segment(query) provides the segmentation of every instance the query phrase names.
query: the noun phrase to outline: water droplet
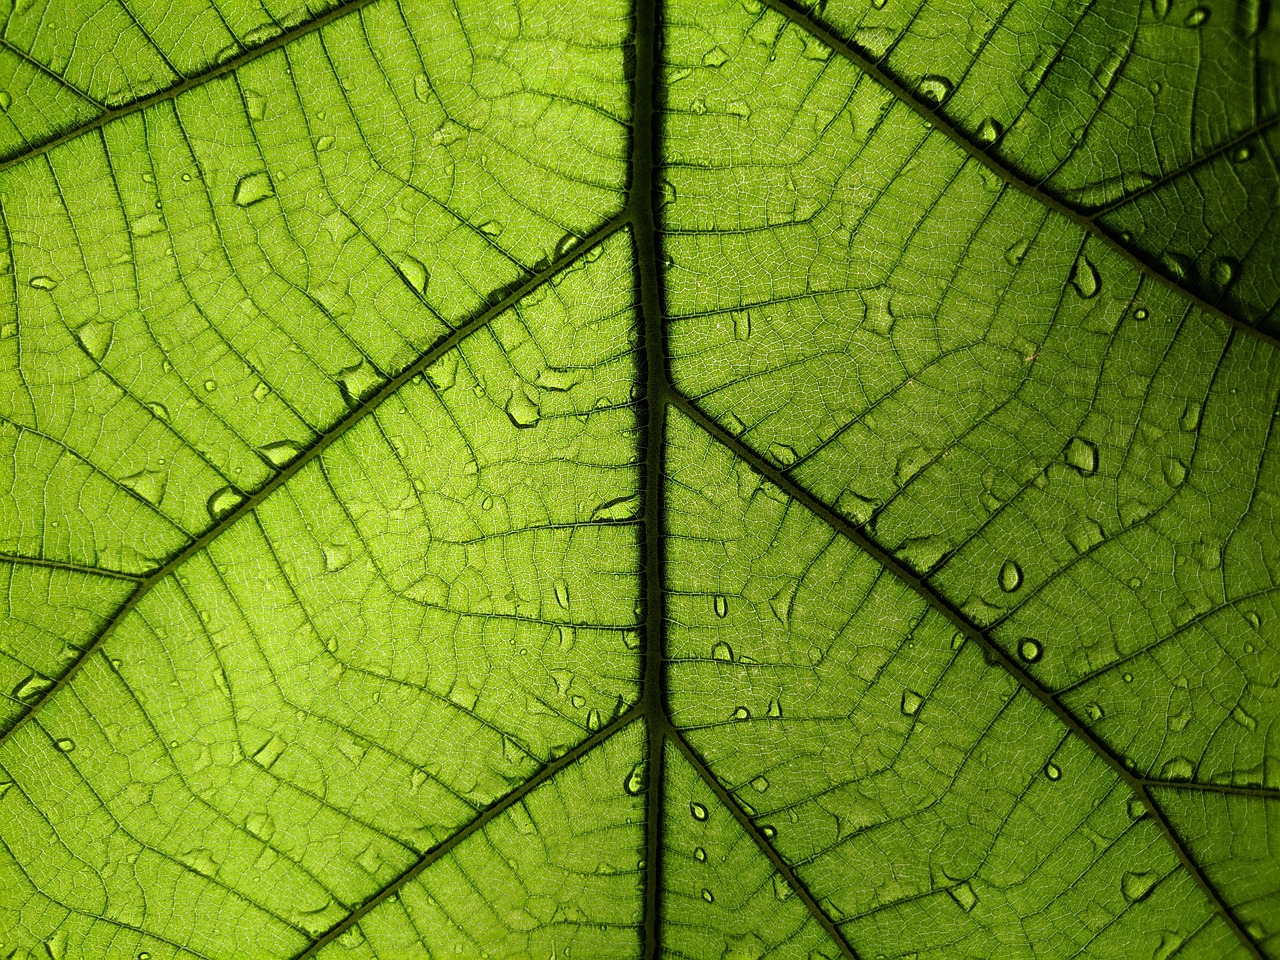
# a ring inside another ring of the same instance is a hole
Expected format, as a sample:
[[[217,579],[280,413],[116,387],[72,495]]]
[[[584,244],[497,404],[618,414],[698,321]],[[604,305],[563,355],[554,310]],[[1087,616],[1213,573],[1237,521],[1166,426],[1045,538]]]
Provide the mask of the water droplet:
[[[1024,238],[1015,242],[1007,248],[1004,254],[1004,259],[1011,265],[1015,266],[1021,263],[1032,241],[1028,238]]]
[[[6,91],[0,91],[0,111],[7,111],[12,103],[12,96]]]
[[[1080,437],[1073,437],[1069,442],[1065,451],[1066,462],[1083,474],[1088,475],[1096,472],[1098,461],[1098,452],[1096,444]]]
[[[1190,781],[1194,773],[1194,766],[1188,758],[1181,756],[1176,756],[1164,764],[1161,769],[1161,775],[1164,779],[1174,781]]]
[[[702,62],[703,65],[710,68],[717,68],[721,66],[729,60],[729,56],[721,47],[717,46],[703,55]]]
[[[730,645],[723,641],[719,641],[714,644],[711,651],[711,656],[714,660],[727,661],[734,661],[734,652]]]
[[[244,496],[239,491],[232,487],[226,486],[214,492],[207,501],[207,509],[212,518],[216,521],[220,520],[232,513],[242,502]]]
[[[1075,551],[1079,554],[1085,554],[1105,540],[1105,534],[1102,527],[1097,521],[1086,518],[1079,518],[1071,523],[1066,532],[1066,538]]]
[[[24,701],[32,701],[54,686],[54,680],[39,674],[33,674],[19,682],[13,691],[13,696],[17,699]]]
[[[744,706],[739,706],[734,709],[733,716],[734,719],[740,721],[749,719],[751,715],[749,709]]]
[[[376,368],[362,357],[357,363],[338,371],[335,378],[345,401],[350,406],[355,407],[376,391],[382,379]]]
[[[1204,25],[1210,19],[1210,11],[1204,7],[1195,7],[1187,16],[1184,21],[1186,26],[1194,28],[1198,28]]]
[[[1168,274],[1174,279],[1180,281],[1186,280],[1192,270],[1192,261],[1184,255],[1172,252],[1167,252],[1161,256],[1161,262]]]
[[[713,605],[716,616],[723,619],[727,616],[728,608],[727,598],[723,595],[719,594],[714,597]]]
[[[982,123],[978,125],[978,142],[985,147],[989,147],[998,140],[1004,131],[999,122],[991,117],[987,117]]]
[[[772,878],[774,895],[778,901],[783,902],[790,898],[793,892],[791,888],[785,879],[781,874],[775,872]],[[759,956],[765,956],[762,952]]]
[[[771,443],[767,451],[769,458],[782,467],[790,467],[798,460],[798,456],[795,450],[791,447],[787,445],[778,443]]]
[[[1082,254],[1076,261],[1073,270],[1070,281],[1081,298],[1089,299],[1097,295],[1100,287],[1100,277],[1097,269],[1088,258]]]
[[[331,573],[340,571],[350,564],[353,558],[353,551],[350,545],[346,544],[324,543],[322,547],[325,569]]]
[[[503,225],[495,221],[490,220],[482,223],[479,227],[480,231],[486,235],[495,238],[499,237],[503,231]]]
[[[1003,591],[1009,593],[1018,590],[1022,583],[1023,575],[1020,567],[1014,560],[1006,560],[1002,566],[998,576],[1000,586]]]
[[[694,851],[694,857],[699,862],[706,862],[707,856],[705,849],[701,847],[697,847]]]
[[[37,289],[48,291],[52,291],[58,286],[58,282],[50,277],[42,275],[32,277],[28,282],[30,287]]]
[[[695,820],[702,821],[706,821],[709,815],[706,807],[700,803],[695,801],[690,803],[689,807],[691,815]]]
[[[966,881],[949,888],[948,892],[958,905],[966,912],[972,911],[976,905],[978,901],[977,895],[972,889],[969,883]]]
[[[540,418],[540,407],[522,390],[517,389],[512,394],[506,405],[506,413],[514,426],[521,429],[531,428],[537,425]]]
[[[1231,712],[1231,716],[1234,721],[1247,730],[1251,732],[1256,731],[1258,724],[1257,719],[1250,714],[1241,706],[1237,705]]]
[[[745,101],[739,100],[730,100],[726,106],[726,113],[744,120],[749,118],[751,114],[751,108]]]
[[[1180,459],[1175,457],[1170,457],[1165,459],[1164,464],[1164,477],[1169,485],[1176,488],[1182,485],[1185,481],[1188,472],[1186,464]]]
[[[1214,285],[1221,289],[1228,287],[1235,278],[1238,271],[1238,263],[1231,258],[1218,258],[1211,269],[1211,278]]]
[[[1124,872],[1121,881],[1121,890],[1124,897],[1130,904],[1139,901],[1148,895],[1156,884],[1157,876],[1152,872]]]
[[[566,582],[562,579],[557,579],[554,584],[554,591],[557,603],[562,609],[569,609],[569,590]]]
[[[909,716],[915,716],[919,711],[924,701],[924,697],[914,691],[907,689],[902,693],[900,708],[903,714]]]
[[[281,468],[285,466],[298,456],[302,451],[301,445],[291,440],[282,440],[262,446],[258,449],[274,467]]]
[[[58,750],[64,753],[69,753],[75,750],[75,744],[73,740],[69,738],[64,738],[56,740],[56,746]]]
[[[113,323],[95,320],[81,326],[76,330],[77,337],[85,350],[95,361],[101,361],[110,349],[113,341]]]
[[[1132,673],[1127,672],[1122,675],[1122,680],[1126,683],[1130,683],[1133,681],[1133,677]]]
[[[644,789],[644,763],[637,763],[632,767],[624,781],[624,789],[627,794],[633,796],[641,794]]]
[[[1029,637],[1025,637],[1020,641],[1018,649],[1021,659],[1026,662],[1031,663],[1039,662],[1043,654],[1043,648],[1041,644],[1038,640]]]
[[[925,75],[919,83],[917,89],[922,98],[933,105],[941,104],[951,92],[952,84],[948,79],[939,75]]]
[[[714,895],[710,889],[705,888],[701,890],[701,895],[705,902],[711,903],[714,902]]]
[[[277,735],[273,734],[252,756],[252,760],[265,769],[270,769],[282,754],[286,746],[286,742]]]
[[[335,138],[330,135],[321,135],[316,141],[315,148],[317,152],[325,152],[331,149],[335,143]]]
[[[246,88],[243,92],[243,97],[245,105],[246,111],[250,119],[257,120],[265,119],[266,97],[252,90]]]
[[[425,74],[419,73],[414,78],[414,93],[415,97],[419,102],[426,103],[432,102],[433,96],[433,92],[429,79]]]
[[[1055,764],[1050,762],[1045,765],[1044,770],[1046,777],[1052,781],[1058,781],[1062,775],[1062,770]]]
[[[143,499],[153,504],[159,504],[164,494],[167,483],[168,475],[167,471],[145,469],[122,479],[120,482]]]
[[[407,254],[399,260],[399,271],[411,288],[420,294],[424,294],[429,278],[428,272],[424,264],[416,258]]]
[[[137,237],[149,237],[165,230],[165,223],[159,214],[147,214],[133,221],[130,225],[130,232]]]
[[[1090,720],[1096,722],[1100,720],[1105,716],[1105,712],[1101,705],[1095,702],[1091,702],[1086,705],[1086,713]]]
[[[247,207],[266,199],[274,196],[274,188],[270,178],[266,172],[258,171],[241,177],[236,186],[234,193],[233,200],[236,205],[242,207]]]

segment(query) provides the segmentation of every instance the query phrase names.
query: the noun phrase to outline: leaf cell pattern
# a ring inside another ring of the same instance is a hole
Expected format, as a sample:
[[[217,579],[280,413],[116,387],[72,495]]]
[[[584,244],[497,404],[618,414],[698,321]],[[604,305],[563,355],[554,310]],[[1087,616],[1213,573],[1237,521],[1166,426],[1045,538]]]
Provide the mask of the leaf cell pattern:
[[[1277,540],[1275,242],[1278,29],[1267,3],[1018,4],[764,0],[282,4],[13,1],[0,42],[0,954],[17,957],[606,957],[611,958],[1280,957]]]

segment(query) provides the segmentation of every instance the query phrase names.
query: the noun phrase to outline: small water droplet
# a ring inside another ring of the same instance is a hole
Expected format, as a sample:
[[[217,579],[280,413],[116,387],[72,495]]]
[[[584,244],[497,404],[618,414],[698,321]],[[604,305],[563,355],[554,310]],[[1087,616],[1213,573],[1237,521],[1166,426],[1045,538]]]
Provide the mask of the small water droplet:
[[[265,171],[259,171],[242,176],[239,180],[234,191],[233,200],[236,205],[242,207],[247,207],[274,196],[274,188],[270,178]]]
[[[749,709],[744,706],[739,706],[734,709],[733,716],[734,719],[740,721],[749,719],[751,715]]]
[[[915,716],[919,711],[924,701],[923,696],[907,688],[902,694],[900,708],[903,714],[909,716]]]
[[[1180,281],[1186,280],[1192,271],[1192,261],[1184,255],[1172,252],[1167,252],[1161,256],[1161,262],[1168,274],[1174,279]]]
[[[644,780],[644,774],[645,768],[643,763],[637,763],[632,767],[624,781],[624,789],[627,794],[634,796],[642,793],[645,785]]]
[[[167,483],[168,475],[167,471],[148,469],[144,469],[130,476],[123,478],[120,482],[143,499],[153,504],[159,504],[164,494]]]
[[[694,857],[699,862],[706,862],[707,856],[705,849],[701,847],[697,847],[694,851]]]
[[[1093,442],[1079,437],[1073,437],[1069,442],[1065,451],[1066,462],[1084,475],[1089,475],[1095,473],[1098,465],[1098,448]]]
[[[252,90],[246,88],[243,92],[243,97],[245,105],[246,111],[250,119],[257,120],[261,120],[265,118],[266,105],[266,97]]]
[[[419,102],[426,103],[431,103],[433,98],[433,91],[428,77],[424,73],[420,73],[414,76],[414,93],[415,97]]]
[[[992,118],[988,117],[982,121],[978,128],[977,133],[977,141],[984,146],[988,146],[994,143],[1000,136],[1003,131],[1001,124]]]
[[[710,889],[702,888],[701,895],[705,902],[711,903],[714,902],[714,894]]]
[[[1086,705],[1086,713],[1090,720],[1096,722],[1104,718],[1105,712],[1101,705],[1096,702],[1091,702]]]
[[[285,466],[298,456],[302,451],[301,445],[291,440],[284,440],[264,445],[258,449],[274,467],[281,468]]]
[[[347,544],[325,543],[322,547],[325,569],[331,573],[340,571],[351,563],[354,555],[351,546]]]
[[[1081,298],[1090,299],[1097,295],[1100,288],[1100,277],[1097,269],[1088,258],[1082,254],[1076,261],[1073,270],[1070,281]]]
[[[1061,769],[1055,764],[1050,762],[1045,765],[1044,770],[1045,776],[1052,781],[1057,781],[1061,779],[1062,773]]]
[[[421,261],[414,257],[406,254],[399,261],[399,271],[411,288],[419,294],[424,294],[429,280],[429,274],[427,269]]]
[[[1041,644],[1038,640],[1029,637],[1025,637],[1020,641],[1018,649],[1021,659],[1026,662],[1031,663],[1039,662],[1043,654],[1043,648]]]
[[[1164,477],[1169,485],[1176,488],[1182,485],[1185,481],[1188,472],[1186,464],[1180,459],[1175,457],[1170,457],[1165,459],[1164,464]]]
[[[726,618],[728,610],[728,605],[727,598],[723,595],[719,594],[714,597],[713,605],[716,616],[720,618]]]
[[[0,91],[0,111],[7,111],[12,103],[12,96],[6,91]]]
[[[165,230],[165,224],[160,214],[148,214],[135,219],[130,225],[130,232],[137,237],[150,237]]]
[[[1007,248],[1004,254],[1004,259],[1011,265],[1015,266],[1021,263],[1032,241],[1028,238],[1024,238],[1015,242]]]
[[[1190,781],[1194,773],[1194,766],[1188,758],[1181,756],[1176,756],[1162,765],[1161,774],[1164,779],[1174,781]]]
[[[781,718],[782,714],[781,712],[779,700],[773,697],[769,702],[767,710],[767,716],[771,718]]]
[[[1211,269],[1211,277],[1213,284],[1220,289],[1224,289],[1230,285],[1235,278],[1238,271],[1238,263],[1231,258],[1218,258]]]
[[[1130,871],[1123,874],[1121,881],[1121,891],[1127,902],[1132,903],[1139,901],[1146,897],[1155,886],[1157,878],[1154,872],[1134,872]]]
[[[1068,541],[1076,552],[1083,555],[1101,543],[1105,540],[1105,534],[1102,527],[1097,521],[1087,518],[1078,518],[1070,523],[1065,534]]]
[[[58,750],[64,753],[69,753],[75,750],[75,744],[73,740],[69,738],[64,738],[56,740],[56,746]]]
[[[941,104],[948,96],[952,89],[952,83],[946,78],[939,75],[925,75],[919,83],[917,89],[922,98],[931,104],[936,105]]]
[[[518,389],[513,392],[506,405],[506,412],[512,424],[517,428],[524,429],[535,427],[540,419],[540,406],[522,390]]]
[[[798,455],[794,449],[788,445],[777,443],[771,443],[767,450],[769,458],[782,467],[789,467],[795,464],[798,459]]]
[[[323,135],[316,139],[315,148],[317,152],[326,152],[334,147],[335,139],[332,135]]]
[[[711,652],[711,657],[716,660],[725,661],[734,661],[734,652],[730,645],[723,641],[718,641],[713,646]]]
[[[95,361],[101,361],[109,350],[113,342],[113,323],[95,320],[81,326],[76,330],[77,337],[85,350]]]
[[[1133,798],[1127,802],[1127,810],[1131,819],[1140,819],[1146,816],[1147,810],[1145,804],[1141,799]]]
[[[721,66],[729,60],[729,56],[721,47],[717,46],[703,55],[702,60],[702,64],[707,67],[712,68],[717,68]]]
[[[1004,562],[999,573],[999,585],[1004,592],[1010,593],[1018,590],[1022,583],[1023,575],[1021,568],[1016,562],[1010,559]]]
[[[1250,732],[1256,731],[1258,724],[1257,719],[1247,712],[1239,704],[1232,710],[1231,717],[1235,722]]]
[[[690,803],[689,807],[691,815],[695,820],[702,821],[707,821],[709,814],[707,808],[701,803],[695,801]]]
[[[1194,28],[1198,28],[1207,23],[1210,17],[1210,11],[1204,7],[1195,7],[1187,16],[1184,21],[1186,26]]]
[[[966,881],[949,888],[948,891],[957,904],[966,912],[972,911],[978,902],[977,896],[968,882]]]
[[[782,875],[775,872],[772,877],[773,889],[775,898],[780,902],[784,902],[792,896],[792,889]]]
[[[766,839],[773,840],[777,835],[777,829],[771,825],[763,825],[761,829],[762,834]]]
[[[207,509],[212,518],[217,521],[222,519],[231,513],[239,506],[243,499],[243,495],[233,487],[227,486],[214,492],[207,501]]]
[[[486,235],[495,238],[499,237],[503,231],[503,225],[495,221],[490,220],[482,223],[479,227],[480,231]]]

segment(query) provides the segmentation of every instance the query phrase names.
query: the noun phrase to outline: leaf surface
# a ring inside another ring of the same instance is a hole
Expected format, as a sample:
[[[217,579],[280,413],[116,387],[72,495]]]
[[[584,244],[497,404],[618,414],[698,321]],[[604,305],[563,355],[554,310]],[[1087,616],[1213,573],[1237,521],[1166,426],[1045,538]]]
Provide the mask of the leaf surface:
[[[1277,514],[1274,230],[1277,31],[1267,4],[1020,5],[760,2],[356,3],[280,9],[238,2],[171,7],[22,0],[7,11],[0,57],[0,867],[0,952],[17,957],[709,957],[1280,957],[1277,851]]]

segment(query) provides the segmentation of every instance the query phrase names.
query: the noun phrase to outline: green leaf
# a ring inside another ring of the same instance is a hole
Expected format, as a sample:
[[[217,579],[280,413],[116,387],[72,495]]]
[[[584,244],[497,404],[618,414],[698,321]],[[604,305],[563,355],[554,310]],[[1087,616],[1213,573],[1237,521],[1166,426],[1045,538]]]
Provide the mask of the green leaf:
[[[136,6],[20,0],[6,9],[0,82],[0,956],[20,958],[585,957],[615,958],[1280,957],[1280,632],[1276,227],[1280,31],[1265,2],[1024,5],[762,0],[349,4]]]

